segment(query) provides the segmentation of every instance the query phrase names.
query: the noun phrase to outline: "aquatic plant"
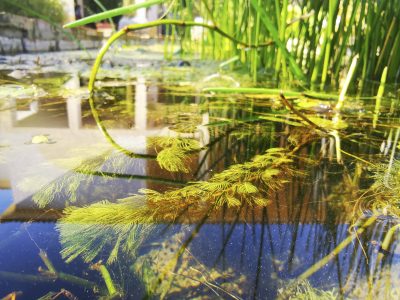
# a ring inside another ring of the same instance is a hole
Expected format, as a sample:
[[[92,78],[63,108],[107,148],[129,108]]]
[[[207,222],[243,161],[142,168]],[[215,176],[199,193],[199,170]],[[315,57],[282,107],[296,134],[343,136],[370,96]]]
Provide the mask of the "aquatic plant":
[[[303,280],[304,281],[299,281],[294,285],[290,286],[289,288],[283,287],[279,290],[278,299],[303,300],[333,300],[338,299],[338,292],[333,290],[331,291],[327,291],[315,288],[311,285],[309,281]]]
[[[190,248],[186,248],[179,258],[179,264],[175,265],[171,268],[170,264],[175,258],[187,233],[184,230],[163,241],[160,246],[137,258],[131,269],[142,279],[142,283],[145,287],[147,297],[159,297],[169,299],[179,298],[192,299],[198,298],[205,299],[211,299],[216,296],[219,298],[225,298],[240,299],[244,292],[243,287],[246,283],[246,279],[244,275],[237,275],[232,268],[221,271],[215,268],[207,268],[191,253]],[[161,284],[159,280],[162,273],[166,274]]]
[[[258,0],[233,0],[223,2],[201,1],[189,1],[187,5],[183,5],[178,1],[170,1],[170,9],[174,16],[181,17],[181,26],[190,26],[196,16],[192,11],[197,11],[207,25],[209,22],[212,26],[196,25],[209,28],[210,32],[203,32],[200,41],[192,41],[190,31],[184,30],[179,34],[174,30],[169,29],[170,35],[166,37],[166,48],[168,53],[168,45],[180,38],[184,51],[198,51],[204,57],[229,60],[238,57],[235,61],[245,63],[256,80],[260,70],[274,70],[276,77],[280,74],[282,78],[295,78],[304,80],[322,88],[329,82],[339,82],[344,68],[349,62],[350,57],[359,56],[359,66],[355,72],[357,77],[361,79],[361,90],[365,87],[364,80],[379,79],[385,66],[388,66],[388,80],[393,82],[398,74],[397,67],[400,63],[400,56],[397,51],[400,45],[399,23],[397,19],[399,8],[394,1],[385,1],[377,3],[370,1],[350,0],[332,1],[325,3],[290,3],[286,1]],[[126,7],[92,16],[67,25],[67,27],[73,27],[96,21],[131,11],[134,7]],[[177,24],[173,21],[161,20],[138,26],[142,27],[158,26],[164,24]],[[163,1],[147,1],[140,5],[147,7]],[[263,44],[275,45],[274,47],[260,48]],[[241,41],[246,41],[254,47],[245,46]],[[222,36],[214,35],[215,32],[225,32]]]
[[[172,172],[181,172],[188,173],[189,171],[186,166],[186,162],[189,154],[200,150],[201,148],[198,141],[193,139],[186,138],[172,137],[149,137],[147,140],[148,147],[152,146],[155,147],[160,147],[162,150],[157,153],[157,161],[161,168],[165,169]]]
[[[94,260],[105,248],[109,247],[107,263],[115,262],[119,253],[123,252],[134,257],[137,249],[158,222],[174,222],[183,212],[190,210],[191,215],[201,215],[210,210],[216,210],[225,206],[238,208],[244,205],[255,206],[267,206],[270,202],[268,195],[282,187],[290,177],[299,174],[290,167],[293,160],[293,154],[284,149],[278,148],[270,148],[264,154],[258,155],[251,161],[235,165],[215,175],[208,181],[198,181],[179,189],[175,189],[162,193],[153,190],[145,189],[140,190],[141,193],[124,199],[116,203],[103,201],[84,207],[69,207],[64,211],[65,215],[57,224],[63,249],[61,253],[64,258],[70,261],[81,255],[87,262]]]
[[[67,262],[71,261],[80,256],[87,262],[92,262],[101,252],[104,257],[104,248],[111,247],[106,263],[110,264],[116,261],[121,249],[133,256],[140,245],[155,225],[151,224],[154,220],[153,213],[148,207],[144,206],[142,197],[132,197],[120,203],[111,203],[107,201],[101,201],[84,208],[70,207],[64,210],[65,215],[57,225],[60,232],[60,238],[63,248],[61,255]]]

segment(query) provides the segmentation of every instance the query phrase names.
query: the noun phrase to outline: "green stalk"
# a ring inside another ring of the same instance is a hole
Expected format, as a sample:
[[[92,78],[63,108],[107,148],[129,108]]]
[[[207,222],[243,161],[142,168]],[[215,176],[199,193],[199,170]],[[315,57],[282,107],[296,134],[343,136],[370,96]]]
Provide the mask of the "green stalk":
[[[258,55],[257,48],[255,49],[253,49],[252,65],[253,81],[256,82],[257,82],[257,71]],[[260,12],[256,10],[255,34],[255,44],[258,47],[260,31]],[[258,0],[258,4],[260,7],[261,3],[261,0]]]
[[[280,89],[255,88],[236,88],[216,87],[212,87],[210,88],[205,88],[201,91],[204,92],[208,92],[223,93],[232,94],[236,93],[241,94],[258,94],[275,95],[279,95],[283,92],[285,96],[290,97],[298,97],[302,95],[302,93],[293,91],[286,91],[284,92]]]
[[[366,78],[368,62],[369,54],[368,50],[369,50],[370,45],[370,41],[372,29],[372,10],[371,6],[373,6],[373,5],[372,1],[368,1],[367,4],[368,8],[367,21],[367,25],[366,29],[365,34],[366,35],[364,44],[362,50],[363,65],[362,68],[361,80],[360,91],[362,92]]]
[[[167,0],[148,0],[148,1],[141,3],[127,6],[110,10],[97,14],[86,17],[69,23],[64,25],[64,28],[72,28],[82,26],[87,24],[101,21],[105,19],[108,19],[113,17],[131,13],[141,8],[147,8],[151,6],[165,2]]]
[[[91,269],[96,270],[99,272],[103,279],[106,285],[109,295],[112,296],[117,294],[117,290],[112,279],[110,274],[106,267],[103,264],[97,263],[93,265],[92,264]]]
[[[399,52],[400,46],[400,29],[397,34],[397,36],[393,44],[391,53],[388,62],[388,67],[389,65],[388,72],[388,76],[389,80],[395,80],[398,73],[398,67],[400,64],[400,50]]]
[[[275,0],[275,10],[277,22],[277,29],[280,36],[281,28],[280,30],[281,22],[281,15],[280,2],[279,0]],[[276,75],[278,75],[280,71],[281,65],[281,52],[279,48],[276,51],[275,69]]]
[[[347,75],[345,81],[345,82],[341,90],[339,97],[338,102],[335,108],[339,112],[343,105],[346,93],[352,78],[357,65],[358,55],[356,55],[353,59]]]
[[[326,265],[342,251],[356,238],[361,234],[370,226],[375,222],[377,218],[376,216],[372,216],[360,227],[353,233],[345,239],[327,255],[323,258],[313,265],[299,276],[298,280],[304,280],[308,278],[316,272]]]
[[[357,16],[358,9],[360,2],[360,0],[356,0],[354,5],[353,8],[351,16],[348,25],[347,23],[346,31],[344,34],[343,40],[341,42],[340,50],[335,60],[336,60],[334,75],[335,80],[339,80],[339,73],[341,68],[341,64],[343,60],[345,52],[348,46],[348,42],[350,35],[352,32],[352,28],[354,24],[356,16]]]
[[[49,259],[46,252],[44,250],[40,249],[39,255],[42,260],[50,273],[55,274],[57,274],[57,272],[54,266],[50,260]]]
[[[377,123],[379,115],[380,108],[381,104],[381,100],[384,93],[385,86],[387,75],[387,66],[386,66],[383,71],[381,78],[380,84],[378,90],[376,98],[376,102],[375,107],[373,119],[373,128],[376,128]]]
[[[301,69],[296,62],[295,58],[288,52],[286,48],[286,44],[281,41],[277,30],[274,25],[271,21],[269,17],[261,6],[259,6],[257,0],[250,0],[252,5],[256,10],[260,12],[261,21],[264,25],[270,34],[274,42],[279,48],[282,52],[282,54],[287,62],[289,63],[289,66],[295,78],[300,79],[298,80],[306,81],[306,78],[303,73]]]
[[[389,247],[391,242],[393,238],[394,233],[400,228],[400,224],[399,224],[390,228],[386,234],[384,239],[381,245],[381,249],[382,249],[387,252],[389,251]],[[384,256],[384,253],[380,252],[379,252],[376,260],[375,267],[375,271],[377,267],[378,267]]]
[[[285,36],[286,28],[287,16],[288,0],[283,0],[280,23],[279,30],[279,37],[283,44],[284,42],[285,46],[285,50],[286,48],[286,41]],[[284,78],[285,77],[287,77],[287,74],[286,61],[282,58],[279,60],[282,65],[282,70]],[[277,61],[278,63],[278,58]]]
[[[331,55],[331,44],[333,28],[333,24],[335,20],[335,14],[334,14],[337,3],[337,0],[336,1],[332,0],[329,1],[329,6],[328,23],[325,37],[326,45],[324,58],[324,62],[322,71],[321,82],[321,86],[324,86],[326,81],[329,63],[329,59]]]
[[[103,58],[106,53],[112,44],[117,40],[129,32],[141,29],[149,28],[162,25],[188,26],[190,27],[195,26],[199,26],[210,30],[219,34],[219,35],[231,40],[232,41],[241,46],[251,48],[270,46],[273,43],[268,42],[256,45],[254,44],[249,44],[238,40],[224,31],[214,25],[211,25],[203,23],[189,21],[173,20],[158,20],[142,24],[138,24],[130,25],[122,29],[111,36],[103,46],[100,50],[98,56],[97,56],[90,75],[88,86],[89,91],[93,93],[95,88],[94,84]]]
[[[388,48],[389,40],[394,30],[395,24],[396,24],[396,20],[397,19],[393,18],[391,24],[389,28],[389,30],[386,35],[385,41],[381,51],[380,52],[379,57],[375,70],[375,74],[377,73],[381,65],[386,52]]]

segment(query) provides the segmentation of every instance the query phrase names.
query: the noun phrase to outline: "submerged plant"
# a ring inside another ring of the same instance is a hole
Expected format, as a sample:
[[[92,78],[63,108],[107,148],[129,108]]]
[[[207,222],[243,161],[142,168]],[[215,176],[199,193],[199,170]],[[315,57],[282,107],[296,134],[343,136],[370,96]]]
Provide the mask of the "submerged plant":
[[[185,236],[185,232],[181,231],[173,236],[169,239],[162,242],[160,246],[141,256],[137,259],[132,267],[135,273],[141,278],[146,291],[147,296],[171,299],[181,298],[190,299],[199,298],[203,299],[224,298],[240,299],[244,292],[243,286],[246,282],[245,275],[236,275],[233,269],[229,268],[225,270],[221,271],[215,268],[208,268],[202,264],[199,260],[194,257],[190,250],[186,248],[180,257],[179,262],[176,266],[170,267],[170,262],[174,260]],[[167,273],[163,280],[160,284],[159,279],[161,273]]]
[[[278,294],[278,299],[303,300],[334,300],[338,299],[338,294],[335,290],[329,291],[321,290],[313,287],[308,280],[302,280],[291,286],[287,289],[284,287],[280,289],[280,294]]]
[[[116,261],[121,250],[134,256],[138,248],[154,227],[154,212],[144,205],[141,197],[134,197],[117,203],[111,203],[107,201],[102,201],[83,208],[70,207],[65,210],[65,215],[57,225],[60,232],[60,238],[63,248],[60,255],[69,262],[80,256],[87,262],[92,262],[101,253],[104,258],[104,249],[108,247],[110,250],[107,257],[107,263],[110,264]]]
[[[65,210],[65,216],[61,218],[57,225],[60,235],[61,243],[63,247],[62,256],[70,261],[79,256],[83,257],[85,261],[93,261],[105,248],[109,247],[107,263],[115,262],[120,251],[135,257],[135,252],[154,227],[154,223],[163,222],[172,223],[187,210],[192,216],[199,216],[226,206],[236,208],[246,205],[253,206],[267,206],[270,202],[268,195],[282,187],[291,176],[298,174],[291,166],[293,159],[293,154],[282,148],[271,148],[263,154],[257,156],[251,161],[235,165],[215,175],[208,181],[200,181],[192,183],[182,188],[160,193],[154,190],[142,189],[140,194],[126,198],[116,203],[104,201],[82,208],[70,207]]]
[[[193,139],[176,137],[149,137],[147,140],[148,146],[152,146],[163,149],[157,153],[157,161],[161,168],[165,169],[172,172],[181,172],[188,173],[189,171],[186,166],[186,162],[188,159],[188,155],[192,153],[201,149],[199,142]]]

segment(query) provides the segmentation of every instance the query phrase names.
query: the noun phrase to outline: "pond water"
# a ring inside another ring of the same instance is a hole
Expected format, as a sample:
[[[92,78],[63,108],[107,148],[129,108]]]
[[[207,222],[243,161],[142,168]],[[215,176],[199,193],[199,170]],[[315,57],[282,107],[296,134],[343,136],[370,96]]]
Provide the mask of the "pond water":
[[[126,55],[107,60],[99,77],[98,88],[91,108],[86,88],[91,61],[83,52],[50,55],[5,57],[0,66],[0,189],[0,297],[15,293],[17,299],[292,299],[364,299],[368,297],[399,298],[399,245],[397,239],[399,166],[397,162],[399,135],[399,95],[393,87],[385,92],[379,114],[375,113],[375,97],[349,97],[339,115],[334,109],[336,99],[321,99],[303,95],[287,98],[295,107],[295,112],[286,108],[278,92],[260,95],[203,93],[201,88],[213,86],[236,86],[248,80],[243,75],[220,73],[213,64],[178,67],[179,61],[165,63],[153,55],[148,59],[128,60]]]

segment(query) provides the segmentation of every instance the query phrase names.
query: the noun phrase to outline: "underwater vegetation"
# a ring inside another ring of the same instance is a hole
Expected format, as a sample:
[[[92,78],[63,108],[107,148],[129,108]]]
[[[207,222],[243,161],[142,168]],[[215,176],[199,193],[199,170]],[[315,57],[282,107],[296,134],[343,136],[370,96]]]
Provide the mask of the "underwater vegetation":
[[[395,1],[352,0],[290,3],[284,0],[176,1],[152,0],[136,5],[105,12],[68,25],[77,26],[159,4],[166,4],[165,18],[144,24],[130,25],[112,35],[99,52],[90,73],[85,69],[80,80],[88,80],[89,94],[81,89],[57,89],[69,76],[59,76],[50,83],[44,78],[25,79],[23,84],[7,81],[0,91],[0,98],[16,100],[1,104],[1,112],[13,106],[26,107],[34,100],[39,100],[41,109],[51,106],[52,96],[63,105],[68,97],[77,97],[87,109],[82,116],[98,127],[109,147],[94,150],[90,158],[53,161],[56,165],[67,164],[68,172],[44,185],[29,198],[43,215],[54,211],[58,265],[52,264],[51,255],[33,239],[28,230],[33,222],[30,218],[23,230],[38,249],[39,271],[20,274],[9,271],[0,271],[1,279],[31,282],[63,282],[77,289],[53,287],[40,299],[77,298],[74,293],[78,288],[100,299],[130,299],[141,296],[147,299],[252,299],[264,298],[293,299],[336,299],[395,298],[398,293],[398,252],[400,161],[398,157],[399,141],[399,97],[398,84],[400,59],[399,8]],[[133,31],[163,25],[168,34],[164,36],[164,55],[173,62],[162,67],[114,67],[112,57],[122,50],[115,47]],[[146,113],[136,107],[140,82],[147,93],[150,85],[159,91],[158,99],[145,102]],[[121,138],[118,129],[137,133],[133,118],[142,112],[148,116],[142,134]],[[42,132],[23,145],[29,147],[50,147],[57,142]],[[21,191],[40,184],[40,173],[19,182]],[[7,163],[8,144],[0,147],[0,164]],[[21,295],[16,291],[5,298],[17,299]],[[180,66],[184,59],[190,59],[190,65]],[[197,58],[210,60],[202,65]]]

